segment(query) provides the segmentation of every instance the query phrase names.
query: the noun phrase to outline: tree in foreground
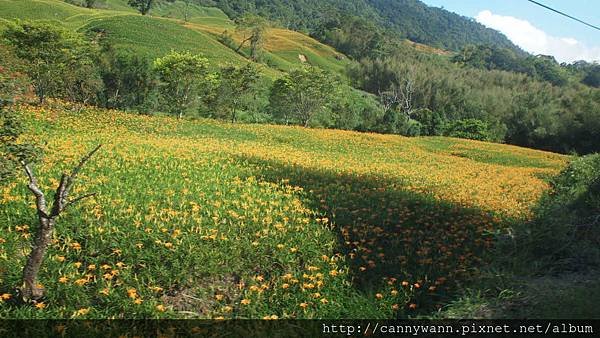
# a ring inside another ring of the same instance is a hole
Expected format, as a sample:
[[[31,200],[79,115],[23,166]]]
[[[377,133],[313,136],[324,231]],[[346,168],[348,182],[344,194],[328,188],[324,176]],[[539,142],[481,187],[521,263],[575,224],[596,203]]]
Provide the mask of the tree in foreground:
[[[23,271],[23,284],[21,288],[22,297],[24,302],[35,301],[43,297],[44,291],[37,283],[37,276],[43,262],[46,250],[52,239],[52,235],[57,218],[67,209],[82,200],[94,196],[96,193],[89,193],[70,199],[71,190],[80,171],[87,162],[99,149],[100,144],[78,162],[70,174],[63,173],[53,198],[52,204],[48,205],[45,195],[38,184],[37,179],[28,163],[24,161],[21,162],[29,180],[28,188],[35,197],[39,226],[36,232],[31,253],[29,255]]]
[[[128,0],[128,5],[134,8],[140,12],[140,14],[145,15],[149,12],[154,4],[154,0]]]
[[[315,67],[307,67],[295,70],[276,80],[271,89],[270,98],[270,105],[271,111],[275,118],[287,124],[293,123],[302,125],[306,127],[317,114],[324,112],[328,109],[333,102],[340,85],[337,79],[333,76]]]
[[[212,80],[212,76],[208,73],[208,60],[204,57],[186,52],[181,53],[174,51],[167,55],[154,61],[154,69],[158,76],[160,82],[158,87],[160,96],[159,99],[164,111],[182,118],[185,112],[197,102],[203,91]]]
[[[257,85],[260,78],[260,74],[257,68],[251,62],[242,67],[232,65],[221,68],[218,78],[210,96],[207,96],[205,100],[210,110],[218,117],[228,119],[233,123],[237,120],[237,114],[240,109],[247,108],[249,102],[257,90]]]

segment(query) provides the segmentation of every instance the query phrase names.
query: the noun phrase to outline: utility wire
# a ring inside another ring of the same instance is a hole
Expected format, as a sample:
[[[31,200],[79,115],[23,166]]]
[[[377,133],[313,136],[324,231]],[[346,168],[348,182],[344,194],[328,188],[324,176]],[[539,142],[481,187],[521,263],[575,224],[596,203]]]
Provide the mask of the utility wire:
[[[600,31],[600,28],[594,25],[588,23],[558,10],[552,8],[536,1],[532,0],[527,0],[530,2],[547,9],[574,20],[584,24],[595,29]]]

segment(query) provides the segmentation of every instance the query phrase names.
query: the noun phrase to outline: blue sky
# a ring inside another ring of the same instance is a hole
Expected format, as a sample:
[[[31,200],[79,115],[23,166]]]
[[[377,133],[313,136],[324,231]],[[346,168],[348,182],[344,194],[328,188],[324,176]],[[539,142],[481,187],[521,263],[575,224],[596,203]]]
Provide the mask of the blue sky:
[[[580,59],[600,62],[600,31],[599,31],[524,0],[420,0],[428,5],[438,7],[443,7],[447,10],[472,18],[487,26],[498,30],[502,32],[517,45],[534,54],[550,54],[562,62],[570,62]],[[597,26],[600,26],[600,0],[535,0]]]

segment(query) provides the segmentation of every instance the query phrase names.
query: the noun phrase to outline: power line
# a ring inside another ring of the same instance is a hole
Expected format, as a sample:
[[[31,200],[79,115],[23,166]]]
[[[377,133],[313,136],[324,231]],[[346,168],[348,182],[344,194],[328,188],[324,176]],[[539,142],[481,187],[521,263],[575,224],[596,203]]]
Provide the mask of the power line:
[[[533,0],[527,0],[530,2],[547,9],[574,20],[584,24],[595,29],[600,31],[600,28],[594,25],[588,23],[558,10],[557,10],[545,5]]]

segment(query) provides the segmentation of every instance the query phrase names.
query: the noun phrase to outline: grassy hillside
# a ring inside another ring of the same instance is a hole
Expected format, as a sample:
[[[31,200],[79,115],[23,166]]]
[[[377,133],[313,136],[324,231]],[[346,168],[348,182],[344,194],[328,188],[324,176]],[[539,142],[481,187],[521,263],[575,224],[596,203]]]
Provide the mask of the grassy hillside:
[[[214,64],[229,62],[236,64],[247,62],[245,58],[219,42],[217,38],[225,30],[235,33],[235,26],[220,9],[191,5],[189,9],[189,23],[183,22],[183,1],[162,4],[152,11],[150,16],[141,16],[126,4],[126,0],[108,0],[99,9],[89,9],[69,4],[59,0],[0,0],[0,23],[15,19],[43,20],[58,23],[81,32],[100,29],[107,33],[108,39],[118,47],[132,50],[153,57],[161,56],[172,50],[189,50],[196,53],[202,53]],[[265,57],[270,68],[266,75],[276,76],[278,70],[288,70],[304,63],[300,58],[305,58],[308,63],[336,73],[342,74],[347,61],[331,48],[303,34],[283,29],[272,29],[268,32]],[[239,42],[242,37],[238,34],[234,34],[234,39]]]
[[[44,160],[34,168],[46,192],[56,186],[60,171],[70,167],[80,156],[99,142],[103,147],[81,174],[75,194],[91,191],[99,193],[61,217],[40,278],[48,296],[36,306],[14,306],[12,286],[18,285],[25,252],[35,226],[33,203],[22,176],[0,190],[0,317],[51,317],[223,317],[282,318],[409,317],[430,313],[455,298],[458,290],[478,275],[478,270],[487,260],[493,233],[507,220],[528,217],[530,207],[547,186],[540,177],[558,172],[568,158],[561,155],[509,146],[446,138],[416,138],[266,125],[237,125],[207,120],[190,121],[159,117],[135,116],[115,111],[90,110],[75,114],[60,105],[50,107],[23,107],[31,139],[46,142]]]

